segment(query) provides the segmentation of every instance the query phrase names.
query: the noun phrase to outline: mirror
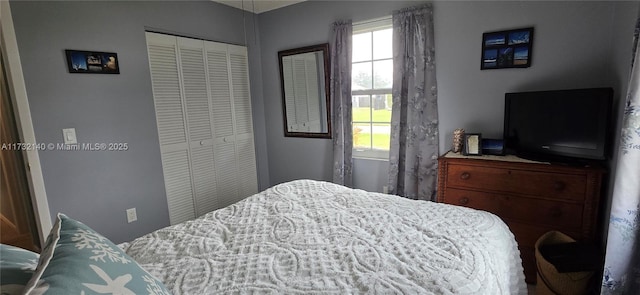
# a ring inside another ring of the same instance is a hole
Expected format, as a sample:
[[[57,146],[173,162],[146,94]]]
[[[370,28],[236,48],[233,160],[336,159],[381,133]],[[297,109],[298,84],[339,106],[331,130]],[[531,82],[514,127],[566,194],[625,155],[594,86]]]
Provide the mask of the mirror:
[[[302,137],[331,138],[329,87],[329,43],[288,50],[278,52],[282,93],[284,121],[285,137]]]

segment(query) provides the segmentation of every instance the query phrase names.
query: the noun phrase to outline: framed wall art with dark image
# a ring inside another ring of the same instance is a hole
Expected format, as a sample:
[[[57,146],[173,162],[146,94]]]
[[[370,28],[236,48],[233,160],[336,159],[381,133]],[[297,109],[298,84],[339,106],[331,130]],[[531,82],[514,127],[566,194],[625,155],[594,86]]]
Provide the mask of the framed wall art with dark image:
[[[534,29],[532,28],[526,28],[502,31],[490,32],[484,33],[482,39],[481,70],[489,69],[512,68],[523,68],[530,67],[531,62],[533,35]]]
[[[69,73],[86,73],[109,74],[119,74],[119,61],[116,53],[72,50],[65,50],[68,69]]]

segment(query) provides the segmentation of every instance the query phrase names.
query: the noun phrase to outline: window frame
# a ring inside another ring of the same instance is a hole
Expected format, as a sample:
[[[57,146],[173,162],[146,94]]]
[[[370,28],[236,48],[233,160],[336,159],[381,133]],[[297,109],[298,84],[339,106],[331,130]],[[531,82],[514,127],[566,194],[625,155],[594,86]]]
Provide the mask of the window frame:
[[[351,125],[368,123],[372,127],[375,123],[384,124],[388,124],[391,128],[391,121],[387,122],[379,122],[373,121],[373,95],[392,95],[393,86],[390,88],[375,88],[363,90],[351,90],[351,96],[369,96],[369,108],[370,112],[369,121],[359,121],[357,122],[352,119]],[[387,16],[381,18],[355,23],[354,22],[352,36],[354,35],[382,30],[393,29],[391,16]],[[355,158],[382,160],[388,161],[390,148],[385,150],[377,149],[373,148],[373,136],[371,136],[371,143],[370,148],[356,148],[355,145],[352,149],[352,157]],[[363,61],[353,62],[352,60],[352,64],[370,62],[372,78],[373,80],[373,65],[375,61],[380,61],[389,60],[389,58],[379,59],[374,59],[373,54],[373,45],[371,49],[372,50],[371,59]],[[394,60],[392,56],[390,60]]]

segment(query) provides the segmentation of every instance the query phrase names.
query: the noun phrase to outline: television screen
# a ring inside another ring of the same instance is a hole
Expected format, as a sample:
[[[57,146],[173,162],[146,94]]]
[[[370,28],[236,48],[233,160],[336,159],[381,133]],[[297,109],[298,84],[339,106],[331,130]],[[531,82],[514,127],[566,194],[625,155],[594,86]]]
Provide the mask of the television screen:
[[[509,93],[505,94],[505,110],[504,133],[505,147],[507,151],[526,158],[534,158],[544,160],[563,160],[580,159],[605,160],[608,155],[608,140],[611,116],[611,110],[613,90],[609,88],[583,89]]]

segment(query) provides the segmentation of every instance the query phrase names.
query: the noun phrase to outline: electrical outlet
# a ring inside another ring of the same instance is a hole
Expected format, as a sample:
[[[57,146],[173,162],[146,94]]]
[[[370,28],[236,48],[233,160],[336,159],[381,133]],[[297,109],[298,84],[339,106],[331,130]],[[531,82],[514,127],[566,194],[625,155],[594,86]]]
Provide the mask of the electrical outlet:
[[[137,217],[136,208],[131,208],[126,210],[127,218],[128,223],[129,223],[133,222],[137,220]]]
[[[384,186],[382,187],[383,193],[387,194],[388,192],[388,186]]]

